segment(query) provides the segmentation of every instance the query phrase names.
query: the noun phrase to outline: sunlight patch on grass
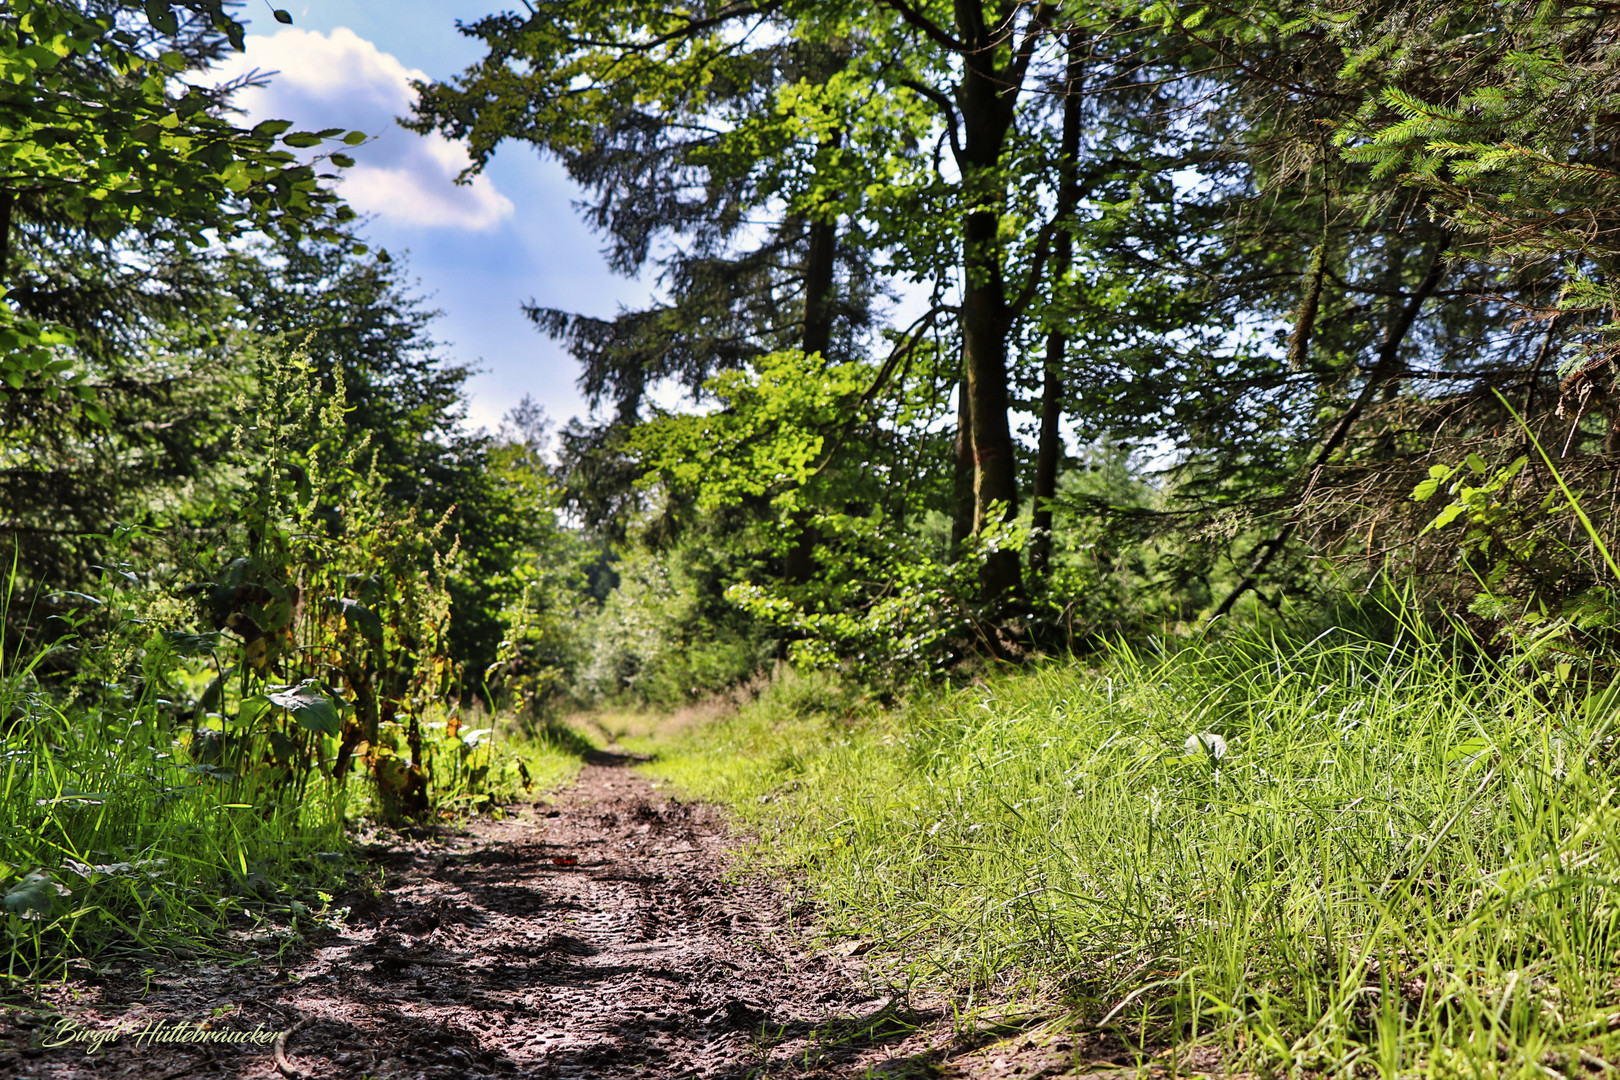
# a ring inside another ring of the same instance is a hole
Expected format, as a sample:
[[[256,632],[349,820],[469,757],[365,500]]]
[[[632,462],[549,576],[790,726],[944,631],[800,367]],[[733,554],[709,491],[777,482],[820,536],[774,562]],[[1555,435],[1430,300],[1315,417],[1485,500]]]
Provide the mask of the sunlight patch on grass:
[[[1406,628],[1393,645],[1337,630],[1304,644],[1256,635],[1158,657],[1122,650],[1092,668],[1058,664],[883,713],[822,679],[786,680],[740,711],[668,742],[648,771],[695,796],[725,801],[761,838],[768,857],[806,870],[835,930],[874,938],[928,978],[967,994],[1020,987],[1057,997],[1081,1016],[1164,1041],[1208,1040],[1255,1068],[1333,1073],[1535,1075],[1588,1060],[1620,1060],[1612,1018],[1620,1008],[1620,824],[1613,710],[1574,686],[1525,681]]]
[[[556,794],[573,783],[584,764],[584,755],[600,746],[601,740],[576,722],[552,721],[536,727],[521,728],[500,740],[496,749],[497,759],[503,763],[496,794],[515,798],[520,790],[525,797],[548,797]],[[524,771],[520,772],[516,766],[520,761]]]

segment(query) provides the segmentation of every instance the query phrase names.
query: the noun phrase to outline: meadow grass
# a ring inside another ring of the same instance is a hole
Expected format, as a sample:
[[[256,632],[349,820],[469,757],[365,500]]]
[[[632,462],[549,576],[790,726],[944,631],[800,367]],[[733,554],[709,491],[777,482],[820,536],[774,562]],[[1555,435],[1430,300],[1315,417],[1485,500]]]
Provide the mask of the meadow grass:
[[[0,917],[6,931],[7,960],[0,968],[0,994],[67,973],[74,960],[181,957],[249,945],[273,962],[299,943],[342,919],[342,893],[375,886],[353,852],[355,829],[380,810],[363,767],[340,783],[316,772],[294,790],[280,771],[258,769],[195,750],[190,722],[178,721],[146,688],[117,707],[107,702],[67,705],[24,670],[0,680]],[[486,727],[446,731],[446,721],[426,724],[434,806],[440,821],[547,794],[571,782],[589,745],[565,728],[544,725],[522,730],[504,718],[485,719]]]
[[[185,753],[189,728],[175,725],[158,702],[139,695],[118,707],[66,708],[23,672],[0,681],[0,891],[10,950],[0,978],[13,983],[61,971],[64,961],[108,950],[194,952],[239,916],[276,926],[275,936],[285,944],[322,917],[349,863],[343,825],[344,793],[335,786],[314,782],[300,799],[271,799],[261,777],[233,775]]]
[[[1406,625],[1386,641],[1340,628],[1302,642],[1256,633],[1153,655],[1122,648],[1098,663],[1052,665],[886,711],[856,705],[834,684],[814,677],[783,681],[741,711],[664,745],[652,772],[694,795],[725,801],[762,836],[767,857],[804,868],[835,930],[860,933],[966,1003],[1023,996],[1070,1010],[1075,1023],[1108,1026],[1154,1047],[1201,1042],[1223,1047],[1233,1065],[1272,1074],[1538,1076],[1620,1063],[1620,845],[1612,705],[1574,685],[1532,681]]]

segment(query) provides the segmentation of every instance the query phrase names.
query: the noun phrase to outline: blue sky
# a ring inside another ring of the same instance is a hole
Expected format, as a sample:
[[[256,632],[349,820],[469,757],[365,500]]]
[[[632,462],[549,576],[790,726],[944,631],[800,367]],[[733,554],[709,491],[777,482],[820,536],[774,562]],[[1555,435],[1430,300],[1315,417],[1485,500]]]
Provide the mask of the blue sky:
[[[647,286],[617,277],[604,266],[600,240],[587,229],[571,204],[580,194],[557,165],[523,144],[504,145],[485,175],[471,186],[456,187],[451,180],[466,163],[465,150],[436,136],[425,138],[399,128],[392,118],[409,110],[409,78],[447,79],[481,57],[479,44],[456,33],[455,20],[473,20],[499,7],[442,0],[321,0],[301,6],[283,1],[295,21],[287,28],[249,6],[247,51],[231,61],[227,74],[254,68],[278,72],[267,89],[247,92],[237,100],[251,119],[287,118],[302,128],[346,127],[378,137],[353,153],[358,165],[346,173],[339,190],[357,210],[370,215],[365,238],[397,255],[408,253],[410,271],[441,316],[434,329],[447,358],[482,369],[470,382],[469,423],[492,428],[527,393],[559,421],[586,411],[576,387],[577,365],[559,346],[535,331],[519,310],[526,301],[605,317],[623,304],[640,305],[650,294]]]

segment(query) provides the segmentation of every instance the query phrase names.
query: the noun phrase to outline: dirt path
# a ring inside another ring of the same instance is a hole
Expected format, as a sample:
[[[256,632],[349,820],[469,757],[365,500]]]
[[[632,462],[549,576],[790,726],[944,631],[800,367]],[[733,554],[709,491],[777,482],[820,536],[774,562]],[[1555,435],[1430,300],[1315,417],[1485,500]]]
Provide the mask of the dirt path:
[[[356,907],[339,932],[279,972],[273,964],[190,962],[146,977],[127,970],[72,982],[50,992],[54,1016],[10,1010],[0,1016],[0,1077],[265,1078],[283,1076],[378,1078],[661,1078],[1013,1076],[1072,1074],[1077,1056],[1099,1066],[1099,1046],[1082,1055],[1068,1041],[987,1050],[957,1042],[942,1011],[899,1000],[848,950],[817,950],[805,923],[810,910],[768,883],[726,881],[727,852],[737,844],[714,808],[671,800],[630,769],[624,756],[600,752],[560,801],[449,838],[401,845],[376,853],[388,886],[377,901]],[[147,1025],[204,1022],[230,1032],[291,1030],[280,1067],[268,1045],[185,1044]],[[121,1028],[123,1033],[92,1056],[82,1043],[47,1049],[42,1043]]]

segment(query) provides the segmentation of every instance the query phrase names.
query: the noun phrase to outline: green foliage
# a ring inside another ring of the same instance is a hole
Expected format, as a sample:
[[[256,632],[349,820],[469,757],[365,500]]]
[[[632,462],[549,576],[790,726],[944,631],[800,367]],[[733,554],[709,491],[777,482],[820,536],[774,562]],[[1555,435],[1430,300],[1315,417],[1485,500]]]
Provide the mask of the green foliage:
[[[116,684],[136,671],[159,685],[168,710],[190,720],[193,759],[229,788],[232,800],[254,805],[299,802],[314,784],[338,791],[357,751],[379,789],[385,813],[421,815],[430,807],[421,722],[452,699],[459,673],[444,648],[450,614],[446,578],[456,550],[440,522],[427,522],[388,503],[382,479],[346,426],[343,383],[323,384],[305,356],[261,360],[254,398],[240,403],[244,422],[235,435],[241,482],[220,495],[232,512],[201,536],[123,528],[108,541],[110,564],[102,593],[70,631],[88,639],[61,681],[91,702],[100,701],[97,685]],[[404,751],[381,738],[389,724],[404,730]],[[137,638],[127,634],[129,624],[162,628]],[[163,562],[144,562],[161,551]]]
[[[267,121],[248,130],[223,118],[220,100],[178,78],[199,59],[180,49],[153,48],[117,17],[128,5],[89,9],[55,0],[16,0],[0,18],[0,122],[8,134],[0,149],[0,284],[11,284],[5,264],[14,219],[43,218],[76,228],[107,242],[127,233],[199,247],[250,229],[327,229],[340,204],[311,164],[291,152],[344,135],[344,131],[289,132],[289,121]],[[84,369],[60,354],[73,333],[0,304],[0,401],[24,391],[95,401]],[[242,27],[217,3],[196,5],[238,49],[243,43]],[[145,13],[160,36],[177,36],[182,27],[168,4],[152,3]]]
[[[999,518],[956,555],[910,528],[908,518],[923,511],[934,492],[920,486],[896,485],[896,472],[917,467],[906,458],[932,450],[920,429],[930,423],[931,406],[885,384],[893,365],[831,364],[819,355],[790,350],[759,357],[742,370],[715,375],[704,386],[714,405],[708,413],[658,416],[635,429],[626,440],[648,491],[680,503],[683,516],[725,515],[731,526],[698,534],[728,566],[708,606],[753,621],[752,638],[786,641],[786,656],[807,669],[840,666],[855,676],[893,687],[942,675],[996,630],[970,602],[988,552],[1021,550],[1024,530]],[[893,438],[881,466],[872,445],[887,436]],[[733,681],[754,671],[725,663]]]
[[[1074,468],[1061,477],[1055,504],[1055,551],[1051,580],[1036,598],[1036,619],[1058,630],[1055,635],[1070,652],[1085,652],[1119,638],[1134,639],[1188,622],[1209,605],[1220,561],[1207,537],[1192,541],[1164,527],[1164,510],[1175,505],[1174,492],[1157,489],[1140,474],[1127,449],[1103,442],[1086,449]]]
[[[559,521],[560,487],[549,457],[551,434],[544,412],[525,397],[483,451],[482,498],[473,504],[474,514],[459,517],[469,548],[450,579],[455,622],[464,628],[451,636],[452,650],[473,677],[468,680],[493,708],[531,722],[548,719],[574,694],[574,682],[591,646],[579,627],[597,613],[610,589],[612,554]],[[467,639],[478,642],[477,650],[461,645]],[[499,642],[490,650],[491,635]]]
[[[1252,634],[1158,656],[1122,650],[1094,667],[1055,665],[880,712],[830,693],[804,708],[807,679],[771,687],[750,707],[660,750],[653,772],[694,795],[725,799],[762,837],[758,859],[803,869],[835,932],[857,935],[919,976],[978,993],[1055,995],[1080,1026],[1103,1024],[1146,1048],[1213,1046],[1231,1070],[1472,1074],[1510,1068],[1526,1074],[1588,1054],[1611,1061],[1616,929],[1607,881],[1620,867],[1614,829],[1613,696],[1573,681],[1552,695],[1493,664],[1466,671],[1452,641],[1438,640],[1397,601],[1387,612],[1395,642],[1339,628],[1308,641]]]
[[[557,487],[543,458],[549,437],[545,415],[527,402],[514,411],[516,422],[495,436],[467,431],[465,420],[466,367],[446,362],[429,329],[436,314],[406,289],[406,261],[380,253],[356,256],[348,239],[261,244],[229,262],[227,287],[253,342],[270,351],[304,348],[323,385],[344,385],[346,446],[375,468],[388,504],[426,520],[446,518],[445,533],[460,540],[461,557],[449,569],[448,586],[455,614],[447,648],[469,674],[464,688],[469,695],[481,691],[482,673],[494,663],[513,616],[526,603],[564,610],[570,606],[577,562],[585,558],[556,519]],[[568,659],[553,654],[546,662],[570,668]]]
[[[1424,528],[1420,539],[1432,531],[1455,536],[1448,551],[1459,579],[1452,590],[1469,598],[1468,610],[1483,621],[1492,636],[1512,649],[1512,657],[1544,681],[1564,683],[1577,668],[1588,681],[1612,681],[1620,639],[1620,610],[1616,606],[1615,582],[1620,573],[1602,533],[1585,508],[1596,500],[1572,488],[1532,431],[1509,409],[1536,453],[1536,465],[1526,454],[1495,470],[1476,452],[1455,465],[1434,465],[1412,492],[1414,502],[1427,502],[1444,488],[1452,498]]]
[[[341,781],[356,750],[362,748],[388,814],[422,815],[428,808],[428,782],[421,727],[426,709],[449,698],[457,674],[445,648],[450,609],[446,580],[455,545],[442,537],[444,522],[424,522],[387,504],[375,466],[362,462],[365,446],[346,437],[344,385],[340,377],[329,390],[314,373],[306,356],[295,354],[289,363],[264,362],[257,423],[243,428],[240,440],[254,470],[249,496],[215,563],[223,567],[212,580],[191,586],[212,629],[230,634],[236,655],[220,663],[215,699],[198,701],[223,717],[235,716],[238,761],[268,751],[294,780],[286,793],[297,799],[314,771]],[[380,737],[391,723],[404,731],[404,747]],[[258,711],[260,697],[276,708]]]
[[[660,480],[697,493],[696,508],[701,512],[769,496],[774,509],[794,509],[805,496],[804,487],[829,461],[828,436],[859,402],[875,373],[867,364],[827,364],[820,356],[788,351],[755,358],[745,370],[716,374],[704,386],[716,403],[712,411],[701,415],[665,414],[634,429],[628,444],[638,455],[648,483]]]
[[[615,565],[619,581],[598,613],[587,623],[584,635],[589,650],[576,676],[581,696],[594,703],[630,702],[668,708],[693,701],[748,680],[774,660],[779,643],[716,595],[713,582],[728,570],[701,541],[656,554],[644,551],[629,552]]]
[[[112,950],[245,949],[252,940],[276,953],[333,919],[332,894],[343,886],[349,870],[342,827],[343,793],[321,784],[295,800],[268,791],[278,769],[272,760],[246,757],[238,765],[252,774],[248,779],[222,765],[223,738],[217,729],[191,730],[166,693],[188,676],[188,657],[219,649],[218,637],[158,635],[122,590],[108,589],[99,605],[112,613],[104,631],[69,636],[59,647],[99,653],[110,666],[119,655],[136,664],[105,672],[118,681],[84,686],[68,697],[50,691],[37,677],[39,656],[0,672],[0,880],[9,957],[3,979],[45,976],[70,957]],[[304,687],[288,703],[303,709],[322,699]]]
[[[345,824],[356,805],[372,805],[383,819],[488,810],[503,800],[541,794],[577,770],[581,747],[544,730],[514,746],[461,715],[458,668],[447,654],[450,568],[459,555],[442,527],[390,502],[384,477],[347,427],[343,377],[325,382],[306,355],[263,360],[236,439],[242,480],[231,492],[233,516],[208,539],[125,527],[103,541],[110,558],[96,593],[72,593],[50,649],[0,670],[0,885],[12,947],[8,977],[38,976],[68,957],[108,948],[243,947],[229,940],[248,916],[269,927],[278,951],[335,916],[331,895],[346,865]]]
[[[980,643],[992,654],[997,647],[981,640],[997,630],[981,623],[979,612],[962,598],[973,595],[986,550],[1020,550],[1025,534],[1014,522],[998,522],[971,540],[972,548],[963,558],[948,562],[925,542],[887,528],[879,518],[855,515],[819,514],[811,520],[818,533],[817,562],[824,570],[804,586],[762,582],[740,583],[728,589],[727,598],[766,624],[778,626],[790,642],[788,658],[808,671],[837,669],[866,684],[893,690],[946,675]]]

